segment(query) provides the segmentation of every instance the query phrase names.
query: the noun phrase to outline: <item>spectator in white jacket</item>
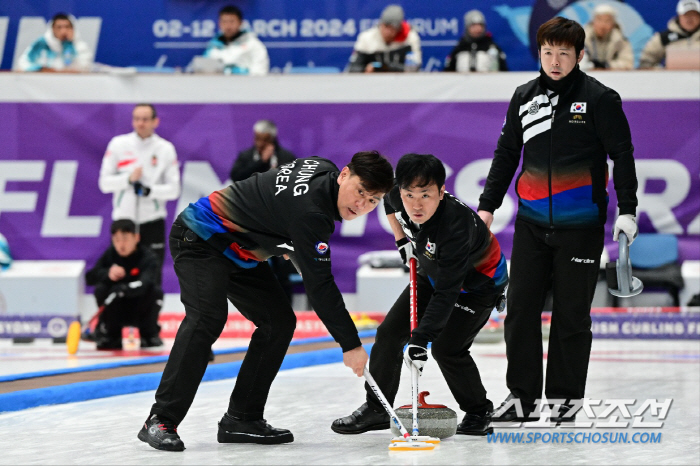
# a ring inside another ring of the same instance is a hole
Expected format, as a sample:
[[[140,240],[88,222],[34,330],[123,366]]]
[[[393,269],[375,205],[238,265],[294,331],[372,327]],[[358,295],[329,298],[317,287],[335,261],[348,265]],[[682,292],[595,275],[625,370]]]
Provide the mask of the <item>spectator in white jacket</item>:
[[[177,155],[173,144],[157,135],[155,131],[160,122],[154,106],[147,103],[135,105],[132,115],[133,132],[116,136],[110,141],[103,159],[99,179],[99,188],[104,193],[113,193],[113,203],[112,220],[130,219],[136,224],[140,234],[142,244],[152,249],[159,261],[157,283],[160,287],[165,249],[165,220],[167,216],[166,202],[180,197],[180,176]]]
[[[44,34],[27,47],[17,62],[15,69],[19,71],[64,72],[73,72],[88,71],[93,62],[93,56],[88,46],[79,36],[74,24],[75,18],[64,13],[57,13],[52,19],[49,26]]]
[[[420,67],[422,59],[421,52],[420,37],[404,19],[404,9],[398,5],[389,5],[383,10],[378,25],[362,32],[358,35],[350,61],[349,72],[368,72],[387,71],[392,72],[414,71]]]
[[[270,67],[267,49],[254,33],[242,28],[243,14],[237,6],[224,6],[219,13],[219,27],[222,34],[212,39],[207,46],[203,56],[219,60],[224,66],[224,73],[233,74],[267,75]]]
[[[616,11],[610,4],[598,4],[594,10],[592,21],[584,27],[585,36],[584,57],[580,64],[581,70],[598,69],[621,70],[631,70],[634,66],[634,54],[631,44],[624,35],[617,21]]]

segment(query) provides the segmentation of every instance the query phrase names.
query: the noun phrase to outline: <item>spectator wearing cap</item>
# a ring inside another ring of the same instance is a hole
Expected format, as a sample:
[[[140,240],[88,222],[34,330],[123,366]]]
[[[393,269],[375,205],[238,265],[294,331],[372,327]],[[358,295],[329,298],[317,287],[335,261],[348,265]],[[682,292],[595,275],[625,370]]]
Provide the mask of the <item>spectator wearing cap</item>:
[[[686,48],[693,47],[700,47],[700,1],[696,0],[680,0],[677,5],[676,11],[677,15],[670,19],[667,25],[668,29],[664,31],[655,33],[645,46],[642,52],[640,60],[639,68],[646,68],[661,67],[666,57],[666,51],[670,48],[682,47]]]
[[[600,4],[594,9],[592,21],[587,24],[584,29],[586,35],[584,48],[585,54],[580,66],[583,70],[592,69],[630,70],[634,67],[634,54],[630,43],[623,34],[617,21],[615,8],[608,4]]]
[[[446,59],[444,71],[475,72],[500,71],[508,71],[506,60],[506,55],[494,41],[490,32],[486,28],[486,18],[480,10],[469,10],[464,17],[465,30],[462,37]]]
[[[356,72],[400,72],[407,71],[412,67],[419,67],[422,61],[420,40],[419,36],[404,19],[404,9],[398,5],[389,5],[383,10],[378,25],[362,32],[358,35],[350,61],[349,72]],[[411,57],[407,66],[407,56]]]
[[[57,13],[53,17],[45,33],[28,46],[20,57],[15,68],[19,71],[42,72],[72,72],[89,71],[93,61],[93,55],[88,46],[79,36],[78,32],[75,28],[75,18],[65,13]]]

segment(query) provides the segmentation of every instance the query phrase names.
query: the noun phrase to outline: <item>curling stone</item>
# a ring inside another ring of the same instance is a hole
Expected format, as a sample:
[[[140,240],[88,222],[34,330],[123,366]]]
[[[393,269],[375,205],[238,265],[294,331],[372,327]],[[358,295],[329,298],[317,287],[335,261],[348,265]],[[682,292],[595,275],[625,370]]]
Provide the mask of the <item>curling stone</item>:
[[[455,435],[458,423],[456,412],[449,408],[443,405],[433,404],[428,404],[425,399],[429,392],[423,391],[418,394],[418,420],[419,434],[422,436],[436,437],[442,439]],[[409,404],[401,407],[395,410],[397,416],[408,432],[411,433],[413,420],[412,406]],[[395,436],[400,437],[400,433],[397,427],[392,423],[391,428],[392,432]]]

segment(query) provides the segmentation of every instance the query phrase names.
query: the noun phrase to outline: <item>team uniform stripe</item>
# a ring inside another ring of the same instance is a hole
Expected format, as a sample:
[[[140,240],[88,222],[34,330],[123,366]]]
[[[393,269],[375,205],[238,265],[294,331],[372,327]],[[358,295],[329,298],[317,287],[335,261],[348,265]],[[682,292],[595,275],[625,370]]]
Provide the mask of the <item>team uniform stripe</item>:
[[[489,277],[493,278],[494,275],[501,256],[501,251],[500,246],[495,236],[491,233],[490,243],[483,255],[481,259],[475,262],[474,266],[477,271]]]
[[[563,192],[582,187],[592,185],[591,175],[589,171],[582,171],[582,172],[565,175],[559,175],[553,176],[552,183],[552,194],[555,195]]]
[[[210,240],[215,235],[235,231],[230,221],[225,220],[226,226],[222,221],[222,217],[216,211],[221,211],[221,207],[217,208],[211,204],[213,199],[215,204],[222,202],[215,196],[216,192],[208,197],[200,198],[196,203],[192,203],[181,213],[181,217],[185,224],[202,239],[206,241]],[[228,258],[242,268],[251,268],[256,266],[258,262],[254,254],[241,248],[237,243],[231,243],[223,253]]]
[[[532,220],[537,223],[544,224],[549,224],[549,201],[548,197],[543,199],[532,200],[520,199],[518,215],[519,215]]]
[[[492,278],[497,289],[503,287],[508,280],[508,276],[507,263],[504,255],[501,253],[500,259],[496,267],[495,273]]]
[[[546,106],[542,106],[537,113],[533,115],[527,114],[521,118],[521,123],[524,130],[540,121],[547,118],[551,118],[552,112],[552,106],[548,104]]]
[[[541,107],[545,105],[545,104],[549,105],[549,99],[545,94],[541,94],[534,97],[533,99],[519,107],[519,113],[521,117],[525,114],[527,114],[530,107],[533,103],[537,103]]]
[[[599,219],[599,208],[597,204],[592,201],[592,185],[587,185],[564,191],[552,196],[552,213],[555,223],[570,226],[595,224]]]
[[[537,118],[530,119],[529,123],[523,126],[523,131],[525,132],[532,127],[544,121],[551,120],[551,112],[549,112]]]
[[[535,174],[526,170],[519,178],[517,186],[517,191],[520,198],[527,200],[535,200],[547,198],[549,195],[549,186],[547,173]]]
[[[526,143],[533,137],[550,130],[552,122],[550,117],[546,117],[544,120],[529,128],[523,132],[523,143]]]
[[[118,162],[117,165],[118,168],[122,168],[129,165],[135,163],[137,160],[134,158],[130,158],[132,159],[125,159]]]

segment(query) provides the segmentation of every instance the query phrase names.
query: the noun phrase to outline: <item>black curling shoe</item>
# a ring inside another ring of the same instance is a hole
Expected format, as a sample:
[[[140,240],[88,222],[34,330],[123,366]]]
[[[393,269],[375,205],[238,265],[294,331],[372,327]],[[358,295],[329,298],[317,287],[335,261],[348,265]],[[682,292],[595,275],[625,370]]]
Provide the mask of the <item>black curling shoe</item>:
[[[159,418],[157,414],[152,414],[146,421],[138,434],[138,439],[148,444],[155,449],[169,451],[181,451],[185,450],[184,444],[177,433],[175,424],[165,419]]]
[[[219,443],[245,443],[268,444],[280,444],[293,442],[294,438],[292,433],[288,430],[275,428],[271,426],[263,419],[251,421],[244,421],[225,413],[218,425],[219,425],[217,439]]]
[[[341,434],[358,434],[373,430],[384,430],[390,428],[390,424],[389,415],[385,412],[380,413],[369,407],[368,402],[364,404],[351,414],[351,415],[337,419],[332,424],[331,429],[335,432]]]
[[[455,433],[465,435],[484,436],[493,433],[493,428],[490,426],[492,413],[487,411],[484,415],[470,414],[466,413],[462,421],[457,427],[457,432]]]

